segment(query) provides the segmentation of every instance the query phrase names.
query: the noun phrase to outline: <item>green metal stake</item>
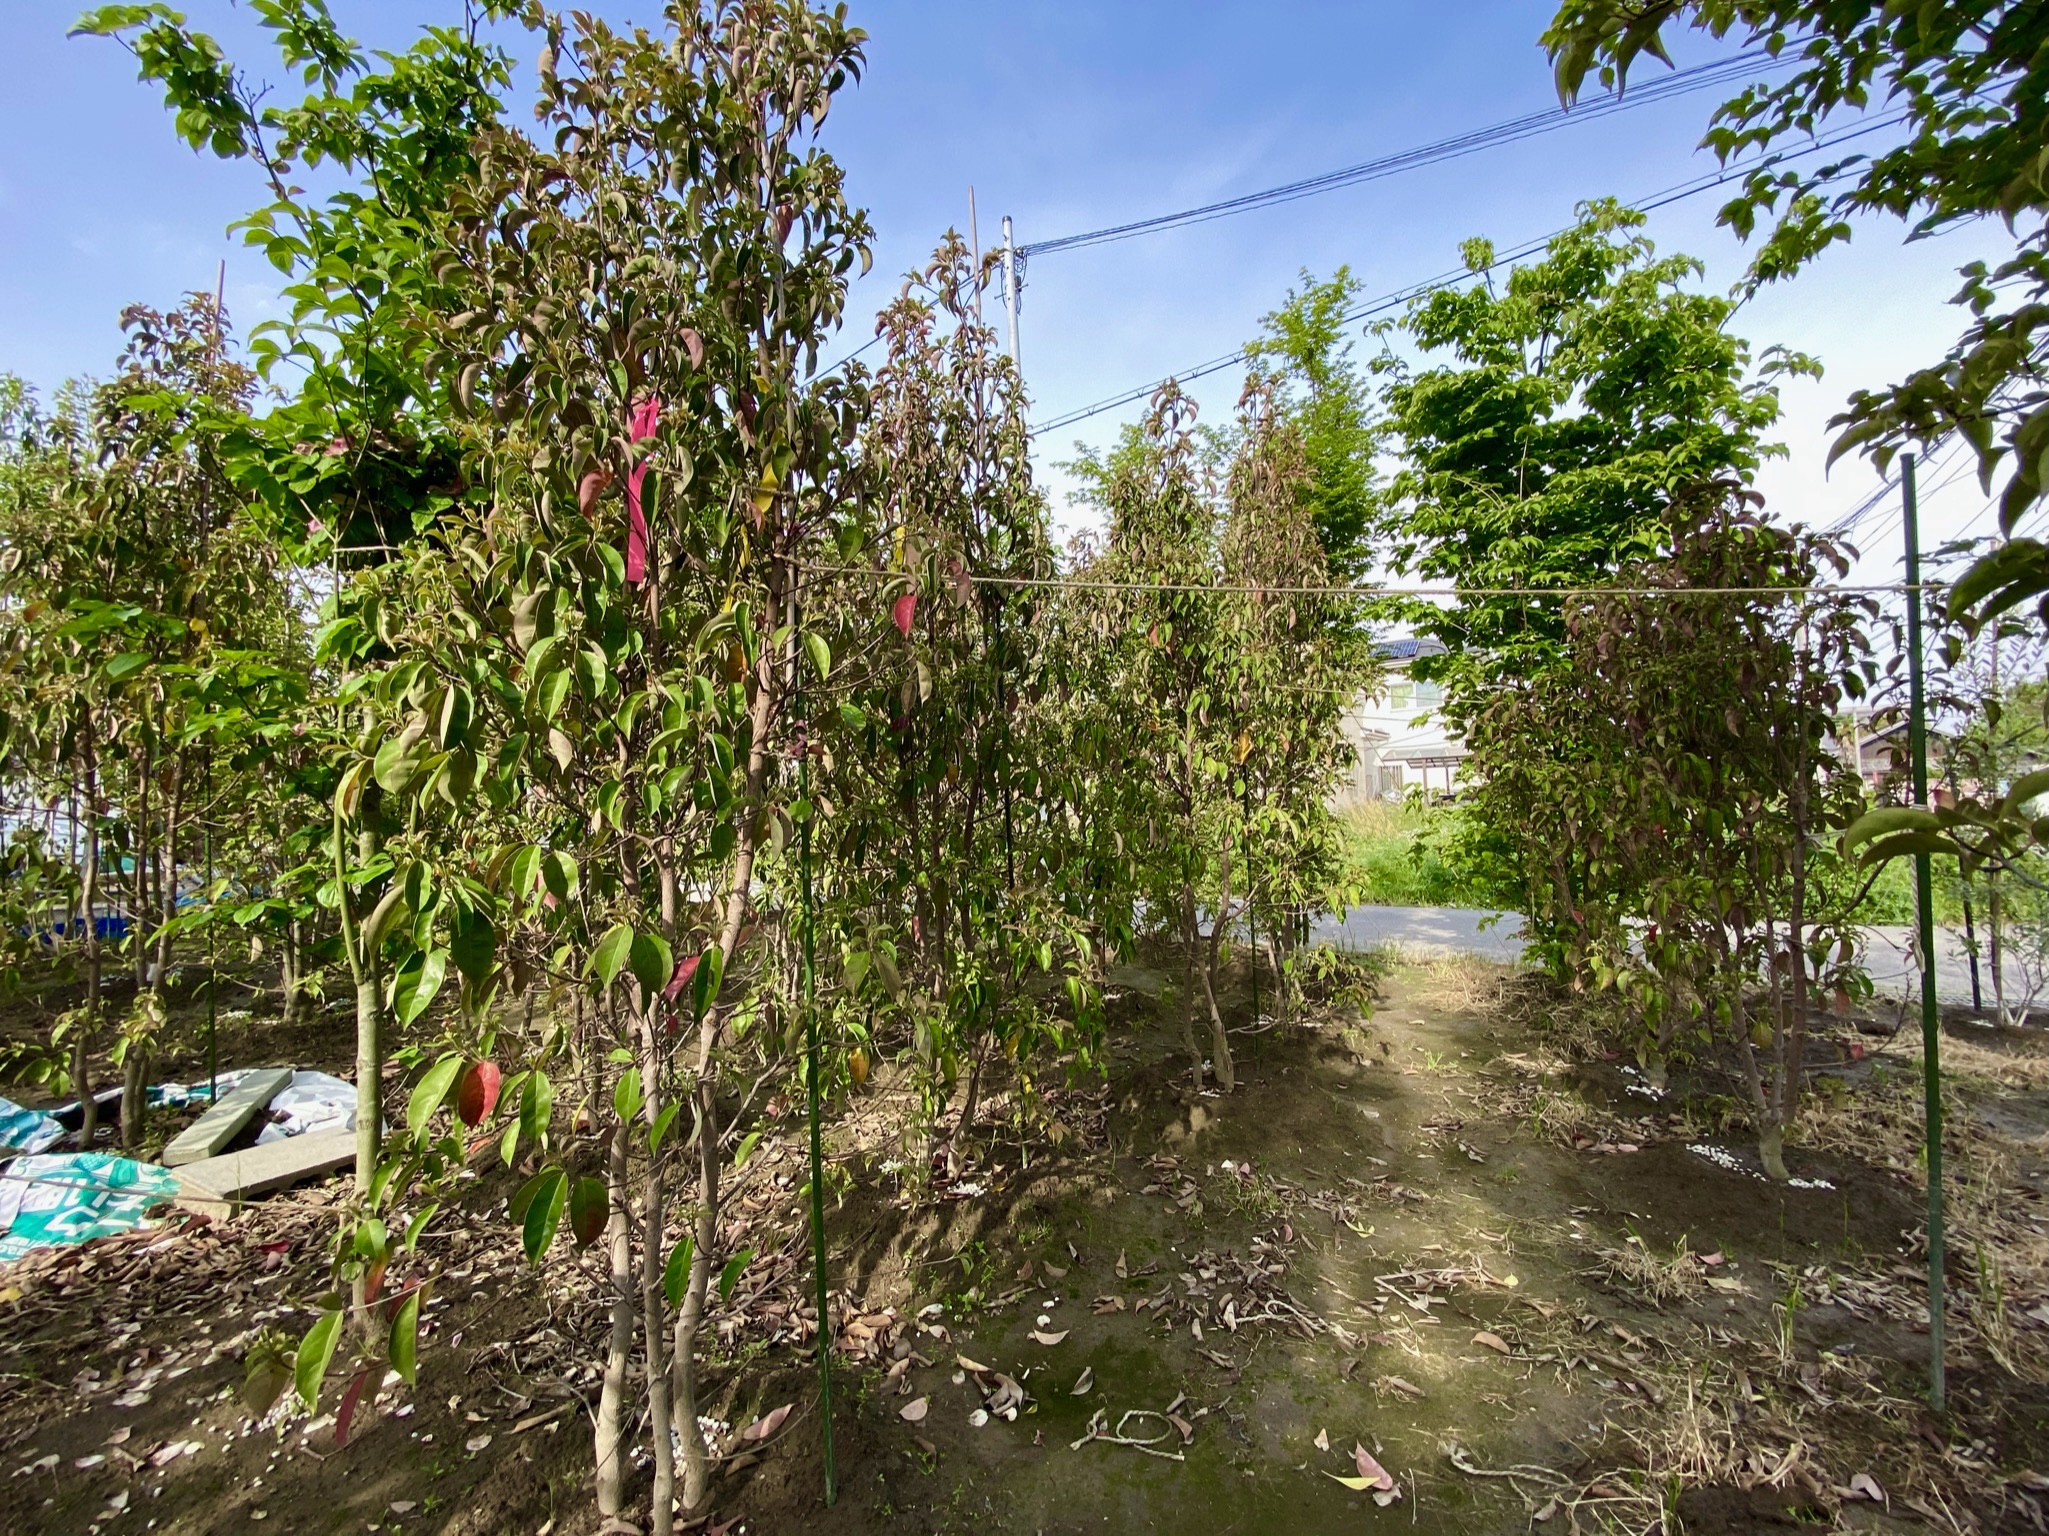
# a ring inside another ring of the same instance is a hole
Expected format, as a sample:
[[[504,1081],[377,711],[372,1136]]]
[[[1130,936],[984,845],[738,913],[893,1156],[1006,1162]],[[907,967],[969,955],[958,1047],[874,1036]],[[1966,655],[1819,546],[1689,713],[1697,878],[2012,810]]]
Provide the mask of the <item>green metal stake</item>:
[[[211,749],[209,745],[206,771],[207,819],[204,830],[206,877],[208,976],[208,1000],[206,1054],[209,1083],[208,1108],[218,1101],[217,1014],[218,983],[217,962],[215,869],[212,818],[216,811],[211,796]]]
[[[1252,1027],[1258,1028],[1260,1021],[1259,960],[1256,920],[1256,882],[1252,876],[1250,832],[1250,780],[1248,775],[1245,780],[1243,796],[1243,823],[1246,834],[1247,847],[1246,851],[1248,899],[1247,915],[1249,956],[1253,1010]]]
[[[830,1508],[836,1500],[836,1476],[833,1437],[831,1351],[824,1207],[820,1093],[821,1071],[818,1021],[815,992],[814,919],[811,860],[812,815],[809,800],[810,719],[805,712],[799,660],[798,713],[805,721],[802,753],[799,762],[799,793],[805,804],[805,814],[798,827],[803,908],[802,951],[802,979],[807,1017],[807,1057],[811,1215],[819,1331],[818,1338],[825,1503]]]
[[[1929,1402],[1938,1413],[1945,1409],[1945,1310],[1940,1027],[1936,984],[1931,855],[1925,852],[1916,854],[1918,936],[1922,955],[1921,1000],[1924,1065],[1925,1154],[1928,1185],[1927,1227],[1930,1358]],[[1922,597],[1919,559],[1915,459],[1908,453],[1901,457],[1910,687],[1909,734],[1914,802],[1925,810],[1929,804],[1926,727],[1922,650]]]

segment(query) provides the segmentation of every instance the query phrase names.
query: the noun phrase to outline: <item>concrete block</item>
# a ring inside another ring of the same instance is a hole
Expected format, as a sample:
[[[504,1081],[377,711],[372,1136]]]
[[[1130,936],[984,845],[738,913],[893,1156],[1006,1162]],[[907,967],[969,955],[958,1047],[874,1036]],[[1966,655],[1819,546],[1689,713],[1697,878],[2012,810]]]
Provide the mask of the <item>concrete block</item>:
[[[174,1168],[216,1157],[269,1102],[294,1080],[293,1067],[256,1070],[165,1147],[161,1160],[164,1166]]]
[[[181,1186],[179,1205],[214,1216],[232,1215],[244,1200],[353,1165],[355,1157],[355,1132],[350,1128],[291,1137],[181,1166],[174,1170]]]

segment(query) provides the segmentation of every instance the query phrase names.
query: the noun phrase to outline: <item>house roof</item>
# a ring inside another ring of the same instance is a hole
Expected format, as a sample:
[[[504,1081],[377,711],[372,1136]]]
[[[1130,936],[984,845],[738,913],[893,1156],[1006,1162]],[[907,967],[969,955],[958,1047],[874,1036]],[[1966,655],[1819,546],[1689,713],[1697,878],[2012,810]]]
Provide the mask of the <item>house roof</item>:
[[[1381,641],[1376,646],[1376,653],[1382,660],[1410,660],[1421,657],[1445,654],[1447,648],[1442,642],[1431,637],[1411,636]]]

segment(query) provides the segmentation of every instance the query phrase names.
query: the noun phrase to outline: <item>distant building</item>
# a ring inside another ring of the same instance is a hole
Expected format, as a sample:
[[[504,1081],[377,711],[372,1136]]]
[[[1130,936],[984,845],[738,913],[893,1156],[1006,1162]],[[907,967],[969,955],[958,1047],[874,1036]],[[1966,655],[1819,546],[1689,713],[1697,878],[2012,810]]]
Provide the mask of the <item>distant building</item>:
[[[1442,702],[1441,684],[1411,677],[1411,666],[1420,658],[1445,654],[1443,643],[1423,636],[1384,641],[1377,649],[1385,671],[1380,691],[1361,700],[1345,719],[1344,729],[1357,754],[1352,776],[1334,798],[1339,807],[1374,800],[1399,799],[1409,788],[1420,786],[1427,795],[1448,795],[1456,791],[1460,767],[1468,754],[1462,742],[1446,728],[1439,715]]]

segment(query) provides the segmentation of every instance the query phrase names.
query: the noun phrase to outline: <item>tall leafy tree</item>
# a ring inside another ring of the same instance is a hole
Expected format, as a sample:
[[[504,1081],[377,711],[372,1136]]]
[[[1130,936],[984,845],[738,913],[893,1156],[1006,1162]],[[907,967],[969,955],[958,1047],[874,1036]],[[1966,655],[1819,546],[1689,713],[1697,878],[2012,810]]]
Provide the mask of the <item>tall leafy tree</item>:
[[[1661,1074],[1667,1049],[1704,1044],[1734,1060],[1749,1098],[1763,1166],[1784,1179],[1784,1133],[1799,1106],[1810,1001],[1860,989],[1851,918],[1864,890],[1832,843],[1863,804],[1863,786],[1833,744],[1838,712],[1871,683],[1870,600],[1808,590],[1846,566],[1844,553],[1822,537],[1773,525],[1723,486],[1707,487],[1673,507],[1669,552],[1627,566],[1618,585],[1567,605],[1563,660],[1532,678],[1491,690],[1472,720],[1473,811],[1509,849],[1531,935],[1554,972],[1580,986],[1619,992],[1645,1026],[1638,1048],[1647,1067]]]
[[[446,799],[502,777],[526,831],[482,866],[504,919],[555,976],[584,995],[586,1103],[603,1148],[603,1174],[571,1182],[558,1162],[521,1198],[530,1252],[545,1249],[566,1197],[579,1237],[603,1236],[613,1295],[596,1445],[598,1507],[608,1520],[623,1517],[629,1446],[628,1366],[639,1338],[655,1469],[653,1529],[670,1528],[673,1490],[690,1511],[706,1501],[712,1460],[701,1429],[696,1360],[715,1274],[737,1275],[720,1194],[729,1150],[727,1081],[757,1060],[765,1017],[788,1017],[790,997],[770,944],[774,863],[816,813],[795,772],[815,743],[796,705],[801,671],[817,686],[834,675],[832,616],[807,605],[806,572],[861,544],[849,453],[859,425],[859,384],[816,369],[819,346],[841,320],[848,272],[867,259],[868,223],[846,203],[839,168],[812,143],[836,93],[859,74],[863,33],[799,0],[672,7],[663,33],[619,32],[586,15],[547,24],[534,137],[500,126],[481,136],[474,175],[451,196],[447,281],[461,289],[433,338],[468,429],[472,470],[492,499],[454,539],[441,588],[449,622],[421,629],[404,664],[420,670],[375,743],[375,777],[388,795]],[[688,1230],[668,1241],[668,1193],[690,1165]],[[672,1462],[671,1424],[683,1448],[680,1489]]]
[[[1418,300],[1398,330],[1423,356],[1414,364],[1393,355],[1383,362],[1388,423],[1403,463],[1388,489],[1394,568],[1477,592],[1443,605],[1414,604],[1410,620],[1451,649],[1439,668],[1451,679],[1450,709],[1457,715],[1470,682],[1534,673],[1558,656],[1564,625],[1557,602],[1501,594],[1499,589],[1586,587],[1664,546],[1666,512],[1684,485],[1747,476],[1776,448],[1764,439],[1779,414],[1774,374],[1815,369],[1808,359],[1772,350],[1753,377],[1750,350],[1729,328],[1737,302],[1693,287],[1702,269],[1691,256],[1659,254],[1641,230],[1644,216],[1608,200],[1585,205],[1576,227],[1553,238],[1543,257],[1494,280],[1494,247],[1485,240],[1467,241],[1463,255],[1479,281]]]
[[[1341,266],[1326,280],[1305,271],[1279,308],[1262,318],[1262,334],[1247,347],[1253,374],[1271,388],[1274,408],[1299,437],[1307,472],[1306,504],[1321,543],[1326,570],[1338,580],[1358,580],[1371,568],[1379,508],[1374,463],[1382,435],[1368,378],[1354,361],[1347,331],[1363,284],[1349,268]]]
[[[225,469],[223,443],[243,420],[254,378],[228,356],[223,317],[210,299],[197,296],[171,315],[136,306],[122,316],[131,340],[118,377],[92,392],[89,418],[72,429],[70,449],[47,462],[45,475],[11,475],[16,493],[1,531],[0,584],[9,599],[1,631],[14,654],[14,771],[78,799],[87,820],[83,907],[95,923],[87,944],[87,1001],[74,1033],[72,1076],[84,1093],[87,1059],[99,1022],[102,981],[96,915],[103,901],[125,918],[135,996],[114,1051],[124,1067],[123,1138],[139,1146],[148,1059],[164,1028],[171,949],[201,847],[239,792],[236,771],[267,722],[289,715],[304,693],[304,645],[272,539]]]

